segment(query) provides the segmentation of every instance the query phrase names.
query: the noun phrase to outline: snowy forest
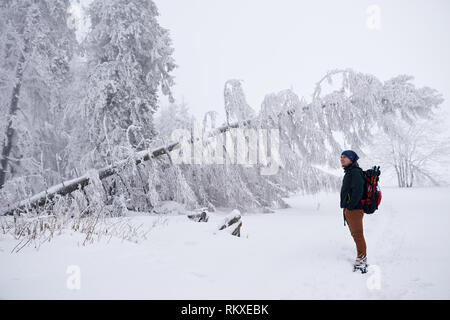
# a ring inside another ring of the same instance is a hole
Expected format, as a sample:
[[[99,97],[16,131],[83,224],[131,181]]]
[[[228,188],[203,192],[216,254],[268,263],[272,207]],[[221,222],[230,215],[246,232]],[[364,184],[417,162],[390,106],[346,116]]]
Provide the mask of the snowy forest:
[[[339,160],[342,151],[349,148],[357,152],[366,168],[378,164],[382,169],[381,184],[389,174],[396,189],[407,189],[448,186],[444,170],[450,155],[450,140],[446,133],[446,123],[440,116],[445,101],[442,93],[432,87],[415,85],[414,74],[401,74],[385,80],[349,67],[327,71],[321,79],[309,79],[315,92],[295,92],[292,88],[266,94],[260,106],[249,105],[243,80],[237,77],[223,83],[223,104],[198,119],[191,113],[189,103],[175,99],[172,89],[177,80],[173,72],[179,67],[172,54],[178,45],[172,41],[170,30],[160,23],[158,8],[152,0],[92,0],[85,13],[90,26],[84,39],[78,40],[70,12],[71,0],[3,0],[0,4],[0,130],[1,134],[0,205],[2,236],[15,239],[13,253],[28,247],[34,249],[67,230],[82,233],[81,242],[85,244],[102,235],[114,235],[133,242],[150,236],[126,219],[144,215],[162,217],[174,210],[178,216],[206,212],[210,214],[227,208],[245,216],[261,213],[268,215],[292,207],[288,199],[298,195],[308,197],[323,193],[338,193],[343,175]],[[173,132],[179,128],[193,133],[197,124],[202,124],[200,144],[205,147],[219,137],[232,140],[231,129],[262,130],[278,129],[279,135],[279,168],[275,174],[261,175],[262,164],[179,164],[173,159],[180,151],[180,141],[173,139]],[[220,120],[218,109],[227,116]]]

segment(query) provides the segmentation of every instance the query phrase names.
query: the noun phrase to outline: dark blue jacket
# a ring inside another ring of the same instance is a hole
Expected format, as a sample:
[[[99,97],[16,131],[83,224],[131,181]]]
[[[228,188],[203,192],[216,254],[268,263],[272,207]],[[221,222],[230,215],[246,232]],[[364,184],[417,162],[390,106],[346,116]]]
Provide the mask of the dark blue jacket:
[[[344,168],[345,174],[343,178],[343,181],[340,194],[340,208],[346,208],[349,210],[360,209],[364,208],[362,206],[361,200],[363,196],[365,182],[362,169],[359,166],[357,162],[354,162],[348,166]]]

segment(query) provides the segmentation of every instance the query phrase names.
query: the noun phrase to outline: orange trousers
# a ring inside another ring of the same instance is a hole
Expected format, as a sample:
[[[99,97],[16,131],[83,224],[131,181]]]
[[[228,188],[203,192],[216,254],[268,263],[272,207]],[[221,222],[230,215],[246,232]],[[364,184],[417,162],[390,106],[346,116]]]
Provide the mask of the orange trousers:
[[[353,238],[356,245],[357,253],[357,258],[362,258],[366,256],[366,244],[363,232],[363,219],[364,213],[363,209],[358,209],[352,210],[344,209],[345,218],[349,227],[350,232]]]

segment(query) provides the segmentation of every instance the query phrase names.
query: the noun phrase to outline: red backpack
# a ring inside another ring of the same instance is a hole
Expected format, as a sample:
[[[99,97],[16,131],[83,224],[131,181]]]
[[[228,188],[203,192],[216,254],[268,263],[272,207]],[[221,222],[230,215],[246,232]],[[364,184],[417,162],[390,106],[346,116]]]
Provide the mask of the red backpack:
[[[378,185],[379,177],[381,173],[379,165],[378,167],[374,166],[373,168],[365,171],[363,171],[363,175],[365,182],[364,191],[363,196],[361,202],[363,207],[364,213],[371,214],[375,212],[378,208],[380,204],[382,198],[382,194],[380,190]]]

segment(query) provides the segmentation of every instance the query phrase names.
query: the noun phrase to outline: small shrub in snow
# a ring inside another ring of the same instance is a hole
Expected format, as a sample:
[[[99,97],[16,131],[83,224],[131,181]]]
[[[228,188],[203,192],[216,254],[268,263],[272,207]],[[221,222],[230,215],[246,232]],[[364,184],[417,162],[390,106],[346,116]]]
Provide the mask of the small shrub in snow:
[[[197,222],[208,222],[209,218],[209,217],[206,212],[206,211],[201,212],[203,213],[188,215],[188,218]]]
[[[0,217],[0,229],[3,235],[10,235],[19,241],[11,252],[18,252],[27,245],[32,245],[37,249],[43,244],[50,241],[54,236],[68,233],[73,231],[83,235],[82,245],[86,245],[100,240],[105,237],[109,240],[113,237],[136,243],[146,239],[150,229],[144,229],[142,224],[138,226],[129,219],[118,215],[123,214],[116,210],[114,212],[118,217],[114,218],[110,216],[104,205],[100,206],[100,202],[94,202],[92,196],[89,202],[79,200],[85,200],[81,192],[75,192],[71,198],[65,197],[56,198],[54,205],[44,210],[37,214],[33,211],[13,215]],[[118,202],[116,206],[122,210],[125,210],[123,203]],[[162,221],[156,221],[151,228],[155,227],[155,226]]]

